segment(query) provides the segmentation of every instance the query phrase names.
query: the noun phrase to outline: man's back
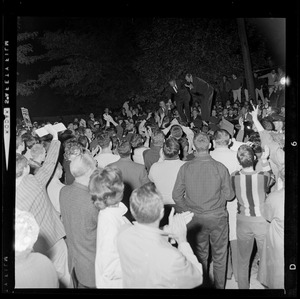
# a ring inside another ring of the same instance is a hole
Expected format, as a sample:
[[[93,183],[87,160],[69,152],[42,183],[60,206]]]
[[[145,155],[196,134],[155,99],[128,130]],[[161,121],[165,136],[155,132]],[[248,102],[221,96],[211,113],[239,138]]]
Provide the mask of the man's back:
[[[122,201],[127,207],[128,209],[127,213],[125,215],[130,221],[134,220],[131,214],[129,207],[129,202],[130,196],[133,190],[143,185],[148,182],[149,182],[148,175],[144,166],[144,165],[139,164],[127,159],[126,160],[121,158],[121,159],[114,163],[112,163],[108,166],[115,166],[121,170],[124,184],[124,193]]]
[[[149,182],[148,176],[145,168],[144,165],[139,164],[134,162],[130,160],[125,160],[121,158],[117,161],[108,165],[112,166],[116,166],[121,170],[123,178],[124,183],[130,184],[132,190],[137,188],[146,183]]]
[[[194,288],[202,283],[202,271],[194,264],[188,260],[187,256],[194,256],[191,249],[187,244],[183,244],[177,249],[167,242],[167,236],[163,236],[163,231],[157,228],[147,226],[136,223],[132,226],[128,227],[124,226],[117,238],[117,244],[119,252],[122,269],[123,279],[123,284],[124,288]]]
[[[194,158],[193,160],[186,162],[180,169],[175,184],[172,195],[174,200],[179,207],[184,210],[192,208],[193,212],[201,214],[203,213],[225,209],[226,201],[232,199],[234,195],[231,187],[229,174],[227,168],[221,163],[215,160],[207,153]]]
[[[237,159],[237,152],[232,150],[228,148],[220,147],[221,148],[216,148],[212,151],[210,151],[210,154],[213,159],[220,162],[226,166],[230,174],[235,171],[241,169],[241,167]]]
[[[91,197],[88,191],[88,187],[78,183],[75,181],[72,185],[68,185],[62,188],[60,194],[60,203],[62,220],[66,231],[66,239],[68,247],[69,257],[69,268],[70,272],[75,266],[78,279],[83,285],[94,287],[95,285],[95,268],[96,242],[97,229],[98,211],[91,201]]]
[[[151,148],[146,150],[143,152],[144,164],[147,171],[149,174],[150,167],[151,169],[152,164],[158,161],[160,157],[160,153],[161,147],[156,146],[152,146]]]
[[[109,164],[110,164],[119,160],[120,158],[120,156],[112,153],[101,153],[95,156],[95,160],[97,161],[99,167],[103,168]]]
[[[15,288],[33,288],[31,289],[40,288],[59,288],[59,283],[57,274],[54,266],[52,262],[46,256],[36,252],[31,252],[28,256],[16,257],[15,262]]]
[[[161,162],[157,162],[152,165],[150,169],[149,175],[149,179],[154,182],[157,188],[162,195],[163,196],[164,204],[175,204],[172,198],[172,192],[174,187],[178,172],[180,168],[185,162],[179,159],[174,160],[165,160]]]

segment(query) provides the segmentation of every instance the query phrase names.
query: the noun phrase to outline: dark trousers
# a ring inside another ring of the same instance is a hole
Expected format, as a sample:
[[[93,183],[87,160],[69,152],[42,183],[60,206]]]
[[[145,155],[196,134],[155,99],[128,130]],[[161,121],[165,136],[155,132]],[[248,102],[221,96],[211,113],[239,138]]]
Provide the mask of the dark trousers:
[[[176,107],[181,118],[183,122],[190,122],[191,120],[190,103],[190,99],[191,99],[189,95],[179,95],[175,100],[176,103]],[[183,110],[184,108],[184,112]]]
[[[226,104],[227,100],[229,100],[230,96],[229,92],[225,91],[226,90],[222,90],[221,89],[220,94],[221,101],[223,105],[223,108]]]
[[[203,276],[204,280],[203,285],[206,286],[210,284],[209,279],[209,270],[208,268],[209,262],[210,246],[211,248],[211,254],[213,265],[214,286],[218,289],[225,289],[227,259],[228,241],[229,226],[228,228],[228,214],[227,210],[221,211],[207,214],[195,215],[192,220],[188,225],[187,239],[199,261],[203,267]]]
[[[212,101],[213,101],[214,91],[213,89],[209,89],[209,91],[205,94],[201,95],[197,95],[193,94],[193,101],[199,101],[200,106],[201,110],[201,117],[204,121],[208,121],[211,115]]]

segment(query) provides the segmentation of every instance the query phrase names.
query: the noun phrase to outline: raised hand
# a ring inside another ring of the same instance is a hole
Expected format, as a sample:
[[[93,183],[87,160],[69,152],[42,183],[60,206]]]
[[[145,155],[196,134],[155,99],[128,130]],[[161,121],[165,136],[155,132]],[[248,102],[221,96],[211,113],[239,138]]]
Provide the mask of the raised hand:
[[[269,156],[270,152],[270,150],[268,146],[266,144],[264,147],[264,151],[261,157],[262,160],[267,160]]]
[[[169,223],[164,228],[164,232],[168,233],[169,237],[177,241],[177,243],[185,242],[186,240],[187,229],[186,225],[191,221],[194,215],[195,214],[189,211],[188,211],[181,213],[176,214],[174,215],[175,210],[173,206],[172,208],[168,218]]]
[[[244,126],[243,117],[240,117],[239,119],[239,123],[241,130],[244,130]]]
[[[249,114],[253,117],[251,118],[256,118],[257,120],[258,113],[258,109],[259,109],[257,104],[256,108],[252,103],[251,101],[252,108],[253,106],[253,111],[249,112]]]
[[[50,134],[54,137],[52,138],[57,138],[58,134],[56,130],[55,130],[51,124],[48,124],[44,126],[45,130]]]

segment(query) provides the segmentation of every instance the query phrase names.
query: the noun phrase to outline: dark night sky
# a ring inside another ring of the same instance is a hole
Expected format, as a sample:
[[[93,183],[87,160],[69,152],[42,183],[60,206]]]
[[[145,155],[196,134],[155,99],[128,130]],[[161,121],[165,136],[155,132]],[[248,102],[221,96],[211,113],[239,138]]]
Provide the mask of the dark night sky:
[[[32,95],[28,97],[18,97],[17,102],[17,107],[22,106],[26,107],[29,109],[32,116],[45,115],[45,116],[56,115],[60,108],[59,106],[62,102],[63,97],[54,93],[47,86],[37,91]],[[274,56],[276,56],[277,60],[281,60],[279,64],[284,64],[285,52],[285,18],[251,18],[250,21],[257,25],[261,32],[268,42],[269,46],[274,52]],[[46,30],[54,31],[64,27],[67,17],[62,16],[58,17],[57,16],[53,17],[48,15],[44,17],[35,16],[31,17],[23,16],[20,23],[22,32],[27,31],[48,31]],[[25,67],[26,71],[26,76],[32,77],[34,78],[38,72],[34,66]],[[41,68],[41,65],[37,65],[38,68]],[[43,104],[41,104],[41,99],[43,99]],[[135,19],[133,16],[131,20]]]

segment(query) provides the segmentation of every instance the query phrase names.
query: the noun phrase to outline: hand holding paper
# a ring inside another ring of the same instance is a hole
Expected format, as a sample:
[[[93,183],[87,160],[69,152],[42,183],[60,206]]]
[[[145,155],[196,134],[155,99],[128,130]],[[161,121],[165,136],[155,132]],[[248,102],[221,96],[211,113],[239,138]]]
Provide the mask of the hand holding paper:
[[[53,136],[59,132],[66,130],[66,128],[64,124],[63,123],[59,123],[54,125],[49,124],[44,126],[45,127],[40,128],[35,131],[38,136],[41,137],[45,136],[46,135],[51,134]]]

